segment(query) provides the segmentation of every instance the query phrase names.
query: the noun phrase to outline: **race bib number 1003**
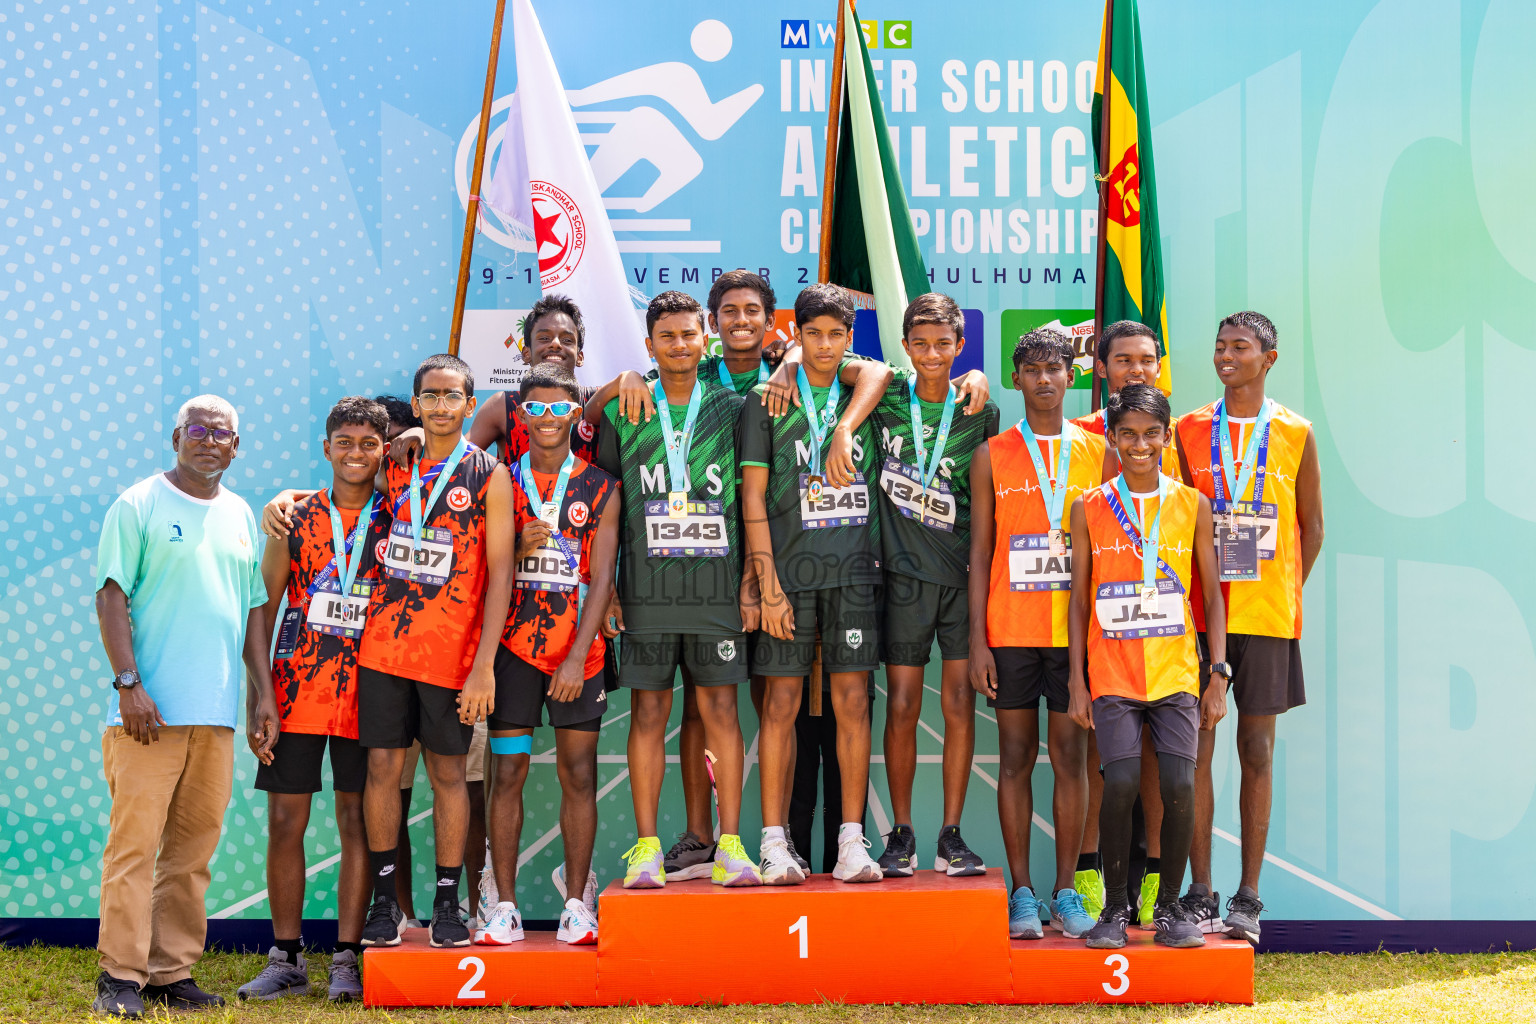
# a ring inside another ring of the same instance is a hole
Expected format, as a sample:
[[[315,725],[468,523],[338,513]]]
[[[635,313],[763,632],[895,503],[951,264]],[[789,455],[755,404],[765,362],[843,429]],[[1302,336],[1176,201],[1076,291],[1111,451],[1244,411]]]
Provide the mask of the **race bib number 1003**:
[[[397,518],[392,525],[384,557],[384,570],[391,577],[436,586],[446,584],[452,571],[454,550],[452,532],[445,528],[423,527],[420,549],[413,550],[410,524]]]

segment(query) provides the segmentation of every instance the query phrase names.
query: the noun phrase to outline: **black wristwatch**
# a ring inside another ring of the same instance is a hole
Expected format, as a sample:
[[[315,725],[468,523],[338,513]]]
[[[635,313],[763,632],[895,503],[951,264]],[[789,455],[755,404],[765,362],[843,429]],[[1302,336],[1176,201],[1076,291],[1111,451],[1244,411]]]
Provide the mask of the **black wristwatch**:
[[[117,675],[113,680],[112,684],[115,690],[129,689],[140,684],[141,680],[138,672],[132,668]]]
[[[1216,673],[1221,675],[1230,682],[1233,672],[1229,662],[1223,661],[1221,662],[1215,662],[1210,665],[1211,672]]]

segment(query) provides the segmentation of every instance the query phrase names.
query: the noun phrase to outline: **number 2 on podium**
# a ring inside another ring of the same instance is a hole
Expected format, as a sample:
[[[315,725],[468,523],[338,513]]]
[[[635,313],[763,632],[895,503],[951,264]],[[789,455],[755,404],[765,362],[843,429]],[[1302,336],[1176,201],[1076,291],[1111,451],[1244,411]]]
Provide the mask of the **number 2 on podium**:
[[[789,934],[799,933],[799,959],[808,959],[808,919],[807,915],[803,915],[787,929]]]

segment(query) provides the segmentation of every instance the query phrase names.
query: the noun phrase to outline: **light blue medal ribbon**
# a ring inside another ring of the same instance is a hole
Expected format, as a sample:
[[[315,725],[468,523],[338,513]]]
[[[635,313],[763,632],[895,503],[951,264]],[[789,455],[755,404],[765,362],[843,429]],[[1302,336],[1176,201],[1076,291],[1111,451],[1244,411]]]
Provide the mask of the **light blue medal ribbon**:
[[[734,390],[734,381],[725,361],[723,355],[717,364],[717,371],[721,383],[726,389]],[[758,375],[758,383],[762,383],[768,380],[770,375],[770,369],[766,361],[760,360]]]
[[[409,494],[411,518],[410,524],[413,547],[413,577],[415,561],[421,547],[425,519],[446,488],[457,466],[469,448],[467,438],[461,435],[449,456],[438,467],[433,485],[426,502],[422,504],[422,481],[419,471],[419,461],[413,461],[411,470],[412,476]]]
[[[559,530],[559,514],[563,505],[570,478],[576,459],[574,452],[568,452],[560,470],[549,501],[543,501],[531,468],[530,453],[524,453],[518,461],[519,480],[522,490],[537,518],[546,523],[551,528],[551,537],[563,555],[578,580],[578,621],[587,590],[587,584],[580,580],[580,561],[570,542]]]
[[[356,523],[349,544],[346,538],[341,516],[336,504],[333,490],[328,501],[333,538],[333,561],[326,569],[340,576],[340,592],[345,597],[350,595],[366,549],[362,540],[371,526],[375,515],[378,496],[376,491],[362,510]],[[322,571],[321,577],[328,577],[328,571]]]
[[[823,483],[821,467],[823,445],[835,419],[837,405],[840,399],[841,380],[835,375],[830,386],[824,408],[819,414],[816,409],[814,394],[802,363],[797,372],[797,382],[803,411],[809,424],[811,459],[808,487],[809,497],[813,500],[819,499]]]
[[[1213,469],[1216,512],[1218,516],[1226,516],[1229,503],[1241,502],[1256,472],[1259,476],[1259,484],[1254,493],[1253,501],[1255,506],[1262,500],[1262,489],[1268,450],[1268,431],[1274,412],[1273,399],[1265,399],[1257,416],[1244,454],[1241,474],[1236,469],[1224,399],[1218,401],[1212,423],[1213,434],[1220,453],[1220,475]],[[1236,483],[1229,499],[1224,493],[1224,486],[1232,481]]]
[[[916,374],[908,379],[909,408],[923,503],[926,511],[928,500],[928,485],[937,475],[953,420],[957,393],[953,384],[949,385],[930,458],[924,441],[921,404],[916,391]]]
[[[1037,438],[1025,417],[1019,421],[1017,428],[1032,459],[1048,517],[1050,553],[1058,558],[1066,553],[1065,536],[1062,525],[1070,469],[1073,426],[1063,419],[1054,487],[1050,480]]]
[[[1156,582],[1159,563],[1159,543],[1160,521],[1166,497],[1168,480],[1166,476],[1159,474],[1157,495],[1158,507],[1149,528],[1144,528],[1133,498],[1121,473],[1115,481],[1122,508],[1136,534],[1133,540],[1139,540],[1142,558],[1141,605],[1145,614],[1156,614],[1158,594]]]
[[[671,488],[668,499],[668,509],[670,518],[684,518],[687,513],[687,460],[703,394],[702,384],[696,378],[685,414],[685,422],[680,432],[674,430],[668,401],[660,379],[653,383],[653,394],[663,432]]]

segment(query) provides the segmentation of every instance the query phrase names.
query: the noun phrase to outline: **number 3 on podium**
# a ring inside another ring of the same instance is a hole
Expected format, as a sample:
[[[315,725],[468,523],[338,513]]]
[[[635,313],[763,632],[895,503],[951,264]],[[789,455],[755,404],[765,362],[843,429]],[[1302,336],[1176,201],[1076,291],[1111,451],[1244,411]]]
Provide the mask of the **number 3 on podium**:
[[[797,921],[788,928],[788,933],[792,935],[799,932],[799,950],[798,955],[800,959],[808,959],[808,916],[802,915]]]
[[[1101,986],[1107,995],[1118,997],[1126,994],[1130,986],[1130,980],[1128,976],[1129,961],[1127,957],[1122,954],[1116,953],[1106,957],[1104,964],[1112,969],[1111,976],[1116,979],[1116,983],[1102,982]]]

